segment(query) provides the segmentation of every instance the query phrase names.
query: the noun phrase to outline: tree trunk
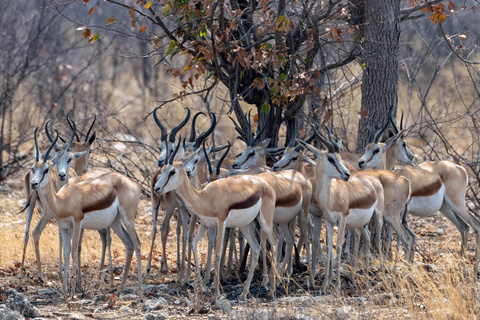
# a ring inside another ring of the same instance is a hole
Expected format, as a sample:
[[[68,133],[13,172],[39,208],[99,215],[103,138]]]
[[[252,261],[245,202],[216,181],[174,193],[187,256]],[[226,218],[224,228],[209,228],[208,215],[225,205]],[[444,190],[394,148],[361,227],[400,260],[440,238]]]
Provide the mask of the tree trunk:
[[[367,115],[367,117],[362,116],[359,122],[356,151],[361,153],[369,141],[370,133],[370,122],[374,116],[376,129],[382,127],[388,119],[388,110],[392,107],[395,116],[398,102],[398,60],[400,29],[400,21],[398,15],[400,8],[400,0],[356,0],[352,2],[358,12],[360,19],[363,23],[359,24],[359,37],[362,48],[362,63],[364,63],[364,72],[362,86],[362,98],[361,107],[362,115]]]

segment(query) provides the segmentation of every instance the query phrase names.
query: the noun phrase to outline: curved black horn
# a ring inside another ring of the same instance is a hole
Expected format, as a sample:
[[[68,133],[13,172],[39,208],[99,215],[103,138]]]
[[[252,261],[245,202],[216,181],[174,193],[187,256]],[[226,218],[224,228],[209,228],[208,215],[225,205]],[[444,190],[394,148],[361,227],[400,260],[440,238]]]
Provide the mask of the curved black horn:
[[[338,144],[335,142],[332,136],[331,131],[325,124],[324,127],[326,129],[330,143],[334,146],[335,152],[339,153],[338,152],[340,151],[339,148]]]
[[[189,138],[189,142],[195,142],[196,138],[195,124],[196,120],[199,115],[204,115],[205,117],[205,113],[201,112],[199,112],[195,114],[192,119],[191,130],[190,136]]]
[[[94,114],[94,119],[85,137],[85,142],[87,142],[89,137],[89,135],[96,121],[96,114]]]
[[[383,128],[379,131],[376,134],[374,139],[374,143],[378,143],[384,132],[390,124],[388,120],[387,122]]]
[[[35,161],[38,162],[39,160],[40,153],[38,145],[37,136],[37,132],[39,128],[37,127],[35,130],[34,134],[35,150]]]
[[[373,115],[371,122],[370,130],[370,134],[369,141],[371,144],[374,140],[375,136],[375,120]]]
[[[66,118],[69,125],[72,130],[73,130],[73,125],[71,124],[75,121],[69,119],[70,115],[70,113],[73,111],[69,111],[71,112],[68,112]],[[77,133],[75,133],[77,141],[78,142],[80,142],[80,139]]]
[[[394,119],[393,120],[392,110],[393,112],[393,108],[392,106],[389,110],[388,115],[388,122],[391,124],[394,134],[397,134],[399,132]]]
[[[169,141],[173,143],[174,143],[176,139],[176,135],[178,132],[178,131],[182,129],[188,121],[190,116],[190,110],[187,106],[185,109],[187,110],[187,115],[183,121],[172,129],[169,137]]]
[[[403,109],[401,112],[400,127],[400,131],[404,130],[403,129],[403,118],[404,114],[403,113]]]
[[[213,169],[208,155],[206,149],[205,145],[206,141],[205,139],[203,142],[203,150],[205,157],[205,158],[207,162],[208,170],[210,175],[213,174]]]
[[[220,174],[221,165],[223,161],[227,155],[230,149],[231,145],[230,141],[227,138],[228,145],[227,149],[220,159],[217,165],[216,170],[217,178]]]
[[[64,149],[64,150],[68,150],[70,147],[72,143],[74,138],[76,135],[76,125],[74,121],[72,121],[72,133],[70,137],[65,144]]]
[[[247,127],[248,133],[247,146],[252,146],[252,132],[251,121],[250,116],[251,118],[251,113],[252,109],[250,109],[247,116],[248,120],[248,129]]]
[[[214,113],[210,113],[211,123],[211,125],[207,131],[200,133],[196,141],[195,145],[195,149],[198,149],[204,140],[212,133],[215,128],[216,124],[216,117]]]
[[[56,143],[58,139],[59,134],[57,130],[55,128],[56,136],[56,137],[51,145],[48,149],[44,157],[44,162],[46,162],[49,157],[49,155],[51,151],[54,147],[54,146]]]
[[[51,120],[48,120],[45,125],[45,129],[47,137],[52,144],[54,140],[52,136],[51,136],[49,131],[48,130],[48,125],[50,121]],[[57,143],[55,143],[54,147],[56,152],[59,152],[61,150],[60,145],[59,147]]]
[[[316,135],[320,140],[327,148],[329,153],[335,153],[335,147],[326,139],[319,133],[315,125],[312,125],[312,129],[313,128]]]
[[[174,151],[171,156],[169,160],[169,164],[172,165],[173,165],[173,162],[176,155],[181,144],[181,134],[179,137],[179,140]]]
[[[296,122],[294,118],[294,121],[292,131],[291,137],[289,143],[288,142],[288,147],[295,147],[296,141],[296,136],[297,132],[296,127]]]
[[[154,119],[158,127],[160,128],[161,132],[161,141],[166,141],[167,139],[167,131],[166,129],[161,123],[157,116],[157,110],[162,107],[159,106],[154,109],[153,114]]]

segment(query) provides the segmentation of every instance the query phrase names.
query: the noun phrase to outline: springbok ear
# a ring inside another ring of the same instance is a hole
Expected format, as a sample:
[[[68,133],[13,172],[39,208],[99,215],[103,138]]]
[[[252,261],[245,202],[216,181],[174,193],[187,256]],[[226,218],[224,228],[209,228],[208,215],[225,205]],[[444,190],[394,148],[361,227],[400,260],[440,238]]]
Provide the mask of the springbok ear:
[[[96,132],[93,132],[92,136],[88,139],[88,146],[91,146],[96,139]]]
[[[255,149],[261,148],[262,149],[266,148],[270,142],[271,139],[270,138],[266,138],[266,139],[262,141],[255,146]]]
[[[87,151],[82,151],[84,152],[77,152],[72,154],[72,155],[74,159],[78,159],[87,153]]]
[[[339,149],[341,149],[342,145],[342,139],[341,139],[336,143]]]
[[[394,143],[397,142],[401,135],[402,137],[403,135],[403,129],[402,131],[387,140],[384,145],[383,149],[386,150]]]
[[[297,139],[296,139],[298,143],[302,145],[303,147],[307,149],[313,153],[318,157],[322,157],[322,151],[314,147],[309,144],[305,143],[303,140]]]
[[[311,165],[312,166],[316,166],[316,165],[315,161],[308,157],[304,155],[302,159],[305,162]]]

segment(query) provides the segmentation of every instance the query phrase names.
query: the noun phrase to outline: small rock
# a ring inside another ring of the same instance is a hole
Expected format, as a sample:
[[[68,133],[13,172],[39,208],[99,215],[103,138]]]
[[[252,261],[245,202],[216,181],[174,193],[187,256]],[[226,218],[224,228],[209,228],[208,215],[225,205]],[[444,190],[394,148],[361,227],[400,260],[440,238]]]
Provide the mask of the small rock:
[[[119,296],[119,299],[122,300],[133,300],[138,299],[138,295],[134,294],[123,294]]]
[[[174,301],[175,306],[176,305],[180,305],[181,303],[181,301],[177,299]]]
[[[160,298],[150,300],[146,300],[144,304],[143,309],[145,311],[151,311],[160,309],[163,306],[167,305],[167,301],[162,297],[158,297]]]
[[[82,320],[86,319],[84,315],[75,313],[71,313],[73,314],[70,314],[68,319],[78,320]]]
[[[437,228],[436,233],[440,235],[444,235],[445,233],[444,229],[438,229]]]
[[[165,320],[167,319],[165,315],[161,314],[153,314],[149,313],[151,314],[147,314],[145,318],[147,320]]]
[[[132,314],[133,312],[134,311],[130,308],[126,306],[124,306],[119,309],[122,313],[127,314]]]
[[[0,305],[0,319],[3,320],[23,320],[24,318],[24,316],[23,316],[18,312],[5,307],[4,305]]]
[[[43,295],[49,295],[58,294],[58,289],[53,288],[49,288],[47,289],[41,289],[37,291],[38,294]]]
[[[361,304],[365,303],[366,299],[365,297],[354,297],[354,301],[357,303]]]
[[[313,319],[302,314],[296,314],[294,317],[295,320],[313,320]]]
[[[17,311],[25,317],[28,318],[35,318],[40,316],[37,308],[31,305],[28,299],[18,292],[13,290],[10,294],[6,302],[7,307],[15,311]]]
[[[99,294],[94,297],[93,302],[95,304],[103,303],[103,302],[107,301],[108,297],[107,296],[103,294]]]
[[[226,313],[229,313],[231,309],[231,305],[229,301],[228,300],[224,298],[220,298],[216,303],[216,307],[217,307],[221,310]]]
[[[353,313],[353,308],[350,306],[343,306],[335,311],[334,314],[334,319],[341,320],[346,319],[344,320],[350,319],[354,316]]]

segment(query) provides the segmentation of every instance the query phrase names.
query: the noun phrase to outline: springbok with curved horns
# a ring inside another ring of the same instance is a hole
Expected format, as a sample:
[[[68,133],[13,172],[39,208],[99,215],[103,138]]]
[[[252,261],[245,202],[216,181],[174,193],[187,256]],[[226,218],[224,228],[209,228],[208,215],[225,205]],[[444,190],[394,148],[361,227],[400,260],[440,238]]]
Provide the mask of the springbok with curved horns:
[[[321,292],[326,293],[326,288],[333,278],[332,248],[333,244],[333,225],[339,224],[337,239],[337,264],[338,269],[337,282],[337,291],[341,290],[340,269],[341,249],[346,228],[353,229],[359,228],[369,242],[369,236],[366,227],[375,210],[383,210],[383,188],[378,179],[367,174],[357,174],[351,177],[349,170],[343,164],[335,146],[321,135],[314,129],[319,139],[328,149],[328,151],[322,151],[300,140],[297,141],[317,156],[316,171],[316,201],[325,217],[327,240],[327,256],[326,273]],[[319,244],[322,219],[314,216],[314,229],[310,278],[310,283],[314,284],[314,278],[316,267],[316,258]]]
[[[38,127],[35,131],[35,163],[32,169],[32,178],[30,182],[31,188],[37,191],[42,203],[55,217],[61,231],[65,247],[64,257],[65,261],[63,290],[67,294],[70,255],[73,246],[73,257],[74,277],[77,277],[77,269],[78,249],[80,235],[82,228],[98,230],[110,227],[116,232],[126,247],[127,255],[121,289],[124,289],[133,251],[137,254],[138,267],[139,295],[142,291],[141,278],[141,258],[139,249],[131,238],[137,235],[130,234],[122,228],[122,222],[127,226],[129,222],[123,209],[120,205],[115,188],[101,177],[87,181],[69,183],[56,192],[51,179],[52,169],[56,162],[63,154],[59,154],[50,162],[46,162],[58,138],[58,130],[54,142],[47,151],[44,157],[41,161],[37,140]],[[73,296],[75,292],[76,281],[73,281],[71,290]],[[71,245],[72,233],[73,229],[73,241]]]
[[[27,246],[29,238],[29,231],[35,205],[38,201],[42,208],[42,215],[32,233],[37,263],[38,273],[39,280],[43,280],[39,244],[40,237],[47,224],[53,217],[52,213],[44,207],[43,203],[38,197],[37,191],[30,188],[30,181],[32,177],[32,173],[31,171],[26,174],[24,181],[24,187],[26,199],[29,199],[29,204],[27,208],[26,221],[26,227],[24,237],[24,244],[22,257],[20,277],[23,277],[24,264]],[[52,183],[56,191],[68,183],[69,177],[73,177],[77,175],[70,170],[70,162],[72,159],[76,160],[83,156],[88,150],[71,154],[68,162],[53,169],[52,179]],[[73,131],[71,136],[65,143],[62,149],[56,142],[54,145],[55,149],[58,153],[70,149],[75,135],[75,131]],[[59,254],[58,273],[62,273],[62,250],[63,244],[61,235],[59,235]],[[45,125],[45,129],[47,133],[47,137],[52,138],[48,132],[48,128],[49,120]]]
[[[159,170],[154,176],[151,183],[152,210],[154,219],[152,242],[147,268],[148,273],[151,268],[151,261],[156,233],[156,222],[160,206],[161,198],[164,201],[166,209],[165,217],[161,225],[162,254],[161,263],[161,272],[168,272],[166,249],[168,233],[170,229],[170,220],[174,212],[175,208],[179,207],[179,217],[177,221],[177,263],[179,271],[179,275],[177,279],[178,284],[182,284],[190,278],[191,266],[185,266],[185,258],[187,255],[186,251],[187,243],[191,244],[189,240],[188,226],[189,222],[189,214],[187,209],[176,195],[175,192],[170,192],[160,196],[156,195],[153,188],[161,171]],[[207,131],[200,134],[195,142],[194,147],[198,148],[208,135],[212,133],[216,125],[216,118],[214,114],[210,112],[211,125]],[[157,124],[161,124],[156,117]],[[168,148],[176,145],[172,143]],[[169,135],[171,140],[173,132]],[[175,158],[179,158],[178,152]],[[182,239],[182,246],[179,245]],[[182,155],[184,150],[182,148]],[[189,238],[193,238],[193,235]]]
[[[474,229],[476,241],[476,246],[475,263],[474,267],[476,274],[478,271],[478,266],[480,255],[479,251],[480,247],[480,222],[468,210],[465,203],[465,198],[468,182],[468,176],[466,171],[463,167],[448,161],[430,161],[410,168],[395,169],[393,172],[405,177],[410,181],[411,187],[411,199],[408,210],[410,214],[420,217],[428,217],[439,211],[447,217],[456,227],[460,232],[462,244],[460,254],[464,256],[468,236],[469,226]],[[379,143],[374,143],[366,152],[364,156],[359,162],[360,168],[383,169],[392,170],[397,158],[387,158],[389,155],[383,145]],[[402,142],[396,143],[406,150],[406,145],[403,139],[403,130],[388,140],[399,140]],[[391,155],[398,155],[402,153],[392,153]]]
[[[273,223],[273,216],[275,208],[275,191],[265,180],[256,176],[234,176],[212,182],[205,189],[198,191],[194,188],[188,178],[181,162],[174,162],[175,154],[178,150],[178,146],[170,158],[169,163],[163,167],[154,187],[154,192],[160,195],[174,190],[191,212],[195,212],[207,227],[217,227],[215,250],[215,283],[214,304],[217,300],[219,295],[220,254],[222,250],[223,240],[226,227],[239,227],[252,248],[252,254],[250,270],[240,298],[244,299],[249,292],[250,285],[261,248],[252,232],[251,224],[257,217],[261,230],[261,244],[265,245],[265,239],[268,238],[274,248]],[[271,283],[270,293],[274,296],[275,288],[275,278],[273,274],[270,279]],[[275,260],[275,253],[272,258]],[[265,254],[265,250],[261,251]]]

